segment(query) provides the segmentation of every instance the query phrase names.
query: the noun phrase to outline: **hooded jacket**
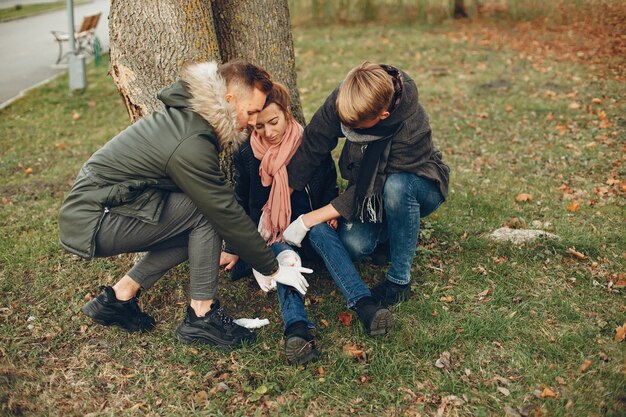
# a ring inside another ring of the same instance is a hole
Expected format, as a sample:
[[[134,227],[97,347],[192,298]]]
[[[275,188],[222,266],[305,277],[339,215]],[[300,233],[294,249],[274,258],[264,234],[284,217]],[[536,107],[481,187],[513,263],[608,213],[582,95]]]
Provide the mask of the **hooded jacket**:
[[[357,134],[384,137],[391,135],[391,144],[384,174],[391,174],[397,172],[409,172],[436,182],[445,200],[447,194],[450,168],[442,162],[442,153],[435,148],[432,142],[432,134],[427,113],[419,102],[418,91],[414,81],[403,71],[390,67],[401,74],[402,86],[401,100],[389,117],[381,121],[371,128],[354,130]],[[336,106],[336,101],[339,89],[339,85],[317,111],[304,131],[302,144],[288,165],[289,185],[296,190],[302,190],[313,173],[319,166],[325,155],[337,146],[339,137],[345,137]],[[346,140],[338,164],[342,177],[348,181],[347,189],[330,203],[346,220],[353,220],[355,213],[355,186],[359,173],[365,145]]]
[[[125,129],[92,155],[79,172],[72,189],[62,205],[59,215],[60,241],[65,249],[84,258],[92,258],[95,254],[95,240],[103,217],[109,212],[136,218],[148,223],[157,224],[168,194],[173,191],[184,192],[196,205],[222,238],[245,260],[262,274],[268,275],[276,271],[278,265],[274,256],[257,231],[256,227],[238,203],[220,168],[219,151],[227,146],[237,146],[246,138],[239,131],[234,107],[225,100],[226,84],[217,72],[216,63],[203,63],[190,66],[176,83],[160,92],[158,96],[165,106],[164,110],[153,113]]]

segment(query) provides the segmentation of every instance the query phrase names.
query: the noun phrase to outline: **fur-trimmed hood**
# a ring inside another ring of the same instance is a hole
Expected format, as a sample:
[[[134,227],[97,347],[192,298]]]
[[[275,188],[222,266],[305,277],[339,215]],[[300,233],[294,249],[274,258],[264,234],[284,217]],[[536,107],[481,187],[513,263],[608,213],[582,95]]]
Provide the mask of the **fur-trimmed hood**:
[[[248,131],[240,132],[236,116],[236,107],[225,99],[226,91],[226,84],[223,78],[217,72],[218,65],[213,61],[188,65],[183,71],[180,80],[159,93],[158,98],[167,106],[171,107],[188,108],[198,114],[213,127],[218,137],[220,148],[225,149],[232,147],[236,148],[247,139]]]

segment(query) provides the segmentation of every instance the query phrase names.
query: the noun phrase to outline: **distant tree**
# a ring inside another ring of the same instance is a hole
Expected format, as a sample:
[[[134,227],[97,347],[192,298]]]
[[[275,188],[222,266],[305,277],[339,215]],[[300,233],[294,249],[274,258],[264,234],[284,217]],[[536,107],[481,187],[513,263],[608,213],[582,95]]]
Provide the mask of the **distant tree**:
[[[455,19],[468,18],[468,16],[465,5],[464,0],[455,0],[454,3],[454,10],[453,15]]]

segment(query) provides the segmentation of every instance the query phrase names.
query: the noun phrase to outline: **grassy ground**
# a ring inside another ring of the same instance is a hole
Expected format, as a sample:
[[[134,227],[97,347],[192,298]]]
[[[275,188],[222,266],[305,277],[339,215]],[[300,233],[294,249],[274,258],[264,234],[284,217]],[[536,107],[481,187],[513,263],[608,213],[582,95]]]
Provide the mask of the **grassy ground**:
[[[0,246],[0,414],[53,415],[295,415],[518,416],[623,416],[626,411],[626,357],[623,344],[615,340],[616,328],[626,322],[624,295],[625,247],[624,84],[584,66],[477,41],[468,42],[470,27],[446,26],[433,31],[411,27],[352,26],[294,30],[300,84],[307,119],[350,67],[366,59],[392,63],[413,74],[430,117],[435,140],[453,171],[449,200],[425,222],[413,270],[415,298],[392,309],[398,325],[388,337],[369,339],[355,321],[348,328],[337,319],[347,308],[321,267],[311,280],[309,315],[316,324],[321,361],[306,367],[287,366],[282,352],[281,323],[275,293],[265,297],[252,282],[222,282],[220,299],[237,316],[270,318],[255,345],[224,354],[209,347],[180,345],[170,335],[182,317],[186,296],[186,267],[173,271],[142,298],[145,310],[157,318],[158,328],[151,334],[132,335],[91,324],[78,310],[103,284],[111,284],[130,267],[126,257],[85,262],[66,254],[57,245],[56,212],[76,173],[88,156],[128,123],[124,108],[103,66],[89,69],[89,91],[70,96],[65,77],[39,89],[0,112],[0,223],[3,235]],[[545,228],[561,239],[516,246],[491,242],[484,235],[503,225]],[[362,265],[358,266],[370,284],[379,281],[386,268]],[[525,193],[533,197],[519,203],[515,197]]]
[[[4,22],[31,16],[51,11],[62,9],[66,7],[67,1],[62,0],[48,3],[40,3],[20,5],[0,9],[0,22]],[[77,0],[73,2],[75,6],[86,3],[90,0]]]

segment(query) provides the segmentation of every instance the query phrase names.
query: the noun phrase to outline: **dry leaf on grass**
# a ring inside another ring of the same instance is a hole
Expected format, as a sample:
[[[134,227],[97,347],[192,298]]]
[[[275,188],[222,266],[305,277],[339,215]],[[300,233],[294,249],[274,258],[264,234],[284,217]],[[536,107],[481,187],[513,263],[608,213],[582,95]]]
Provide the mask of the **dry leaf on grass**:
[[[540,395],[541,398],[557,398],[557,394],[549,388],[547,387],[545,387],[542,391]]]
[[[339,321],[345,325],[347,327],[351,326],[352,318],[352,314],[348,312],[341,312],[338,317]]]
[[[579,259],[583,260],[587,259],[587,256],[584,254],[580,252],[576,251],[576,249],[574,248],[569,248],[567,249],[567,253],[568,253]]]
[[[521,193],[515,197],[515,200],[518,202],[522,202],[531,201],[533,200],[533,196],[530,194],[525,193]]]
[[[590,359],[586,359],[582,364],[579,369],[580,372],[584,372],[588,370],[592,363],[592,362]]]
[[[357,360],[361,362],[365,362],[367,358],[367,354],[363,348],[353,343],[350,343],[343,346],[343,350],[345,354],[349,357]]]
[[[567,206],[567,211],[570,212],[575,212],[579,210],[581,204],[573,202]]]
[[[444,351],[440,356],[440,358],[436,360],[435,365],[438,368],[442,369],[451,370],[452,368],[452,360],[451,355],[448,351]]]
[[[440,297],[440,301],[442,301],[447,303],[451,303],[455,300],[454,299],[452,296],[448,295]]]

